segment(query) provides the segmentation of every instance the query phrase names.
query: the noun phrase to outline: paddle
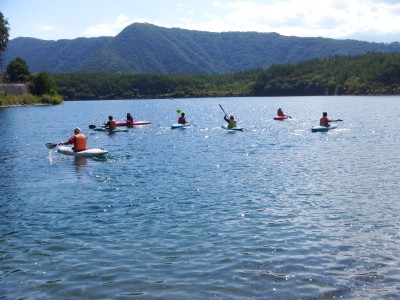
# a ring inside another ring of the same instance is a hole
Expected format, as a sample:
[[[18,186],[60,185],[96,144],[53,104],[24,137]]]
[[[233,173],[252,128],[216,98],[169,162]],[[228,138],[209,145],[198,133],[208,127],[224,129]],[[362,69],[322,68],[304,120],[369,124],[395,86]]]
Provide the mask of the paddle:
[[[47,143],[45,144],[48,149],[52,149],[58,146],[60,144],[51,143]]]
[[[225,116],[227,116],[227,114],[221,105],[220,103],[219,105],[220,107],[223,112],[224,112]]]
[[[97,127],[96,125],[89,125],[89,129],[93,129]]]

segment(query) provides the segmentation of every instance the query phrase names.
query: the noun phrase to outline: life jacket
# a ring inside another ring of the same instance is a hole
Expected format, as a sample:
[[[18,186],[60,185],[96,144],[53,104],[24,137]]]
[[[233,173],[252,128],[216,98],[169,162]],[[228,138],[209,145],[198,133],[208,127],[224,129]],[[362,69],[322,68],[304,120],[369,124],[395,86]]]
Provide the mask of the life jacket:
[[[282,110],[278,110],[277,112],[277,116],[282,116],[283,118],[284,114]]]
[[[74,152],[78,152],[80,151],[87,150],[86,140],[87,140],[86,136],[80,133],[75,135],[74,150]]]
[[[228,127],[231,128],[236,127],[236,123],[237,124],[235,120],[234,119],[230,119],[229,122],[229,123]]]
[[[112,130],[116,129],[117,125],[117,122],[114,120],[110,120],[109,123],[109,129]]]
[[[329,121],[330,120],[326,117],[322,117],[321,119],[320,117],[320,126],[328,127],[330,126]]]
[[[186,121],[184,117],[179,117],[178,122],[178,124],[186,124]]]

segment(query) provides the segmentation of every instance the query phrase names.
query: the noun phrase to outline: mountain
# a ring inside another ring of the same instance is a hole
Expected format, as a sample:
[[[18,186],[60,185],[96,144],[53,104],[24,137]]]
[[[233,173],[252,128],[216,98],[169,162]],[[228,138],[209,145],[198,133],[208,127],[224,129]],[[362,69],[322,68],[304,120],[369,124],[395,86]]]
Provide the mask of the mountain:
[[[338,40],[326,38],[308,38],[283,36],[276,33],[238,32],[229,32],[217,33],[187,30],[176,28],[165,28],[145,23],[135,23],[126,27],[116,37],[84,38],[79,38],[72,40],[47,41],[30,38],[19,38],[9,41],[8,50],[5,57],[6,63],[18,56],[26,60],[31,72],[46,71],[53,73],[86,72],[127,73],[125,72],[144,73],[175,74],[179,73],[200,74],[222,74],[257,68],[266,68],[273,64],[285,64],[306,61],[311,59],[344,55],[354,56],[370,52],[400,52],[400,43],[396,42],[390,44],[374,43],[352,40]]]
[[[79,38],[71,40],[64,39],[56,41],[49,41],[32,38],[20,37],[9,41],[8,48],[5,54],[5,62],[6,64],[11,60],[17,57],[22,57],[27,63],[31,72],[46,71],[53,73],[58,73],[75,72],[91,57],[113,39],[112,37],[86,38]]]

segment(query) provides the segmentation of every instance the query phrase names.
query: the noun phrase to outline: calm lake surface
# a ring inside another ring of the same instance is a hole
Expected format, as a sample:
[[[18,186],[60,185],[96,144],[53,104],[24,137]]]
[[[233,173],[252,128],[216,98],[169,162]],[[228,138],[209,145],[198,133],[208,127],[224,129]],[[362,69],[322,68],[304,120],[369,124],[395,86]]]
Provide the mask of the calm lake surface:
[[[365,299],[399,299],[400,295],[400,139],[399,135],[400,97],[293,97],[289,98],[231,98],[168,100],[85,101],[69,102],[56,106],[1,108],[0,170],[3,174],[0,184],[0,299],[7,299]],[[88,146],[104,148],[110,152],[104,159],[76,159],[45,148],[45,142],[57,143],[68,139],[78,125],[88,137]],[[110,134],[89,130],[88,125],[102,123],[110,115],[121,121],[129,111],[135,119],[153,121],[151,125],[129,129],[127,133]],[[317,124],[323,111],[327,111],[329,117],[343,119],[335,130],[324,133],[311,133],[311,127]],[[224,115],[218,104],[234,116],[245,131],[232,133],[222,129]],[[171,130],[170,125],[178,121],[177,109],[183,110],[196,127]],[[285,121],[272,121],[279,106],[293,118]]]

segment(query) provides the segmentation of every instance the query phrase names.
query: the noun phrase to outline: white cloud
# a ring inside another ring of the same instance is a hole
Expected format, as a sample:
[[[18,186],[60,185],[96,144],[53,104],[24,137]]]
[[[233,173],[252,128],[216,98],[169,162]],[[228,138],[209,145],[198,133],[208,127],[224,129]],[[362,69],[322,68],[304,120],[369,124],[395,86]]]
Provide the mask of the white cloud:
[[[54,29],[55,28],[51,25],[45,24],[39,24],[38,27],[40,30],[45,31],[53,31]]]
[[[191,22],[186,21],[175,25],[176,27],[217,32],[228,31],[244,31],[277,32],[284,35],[305,36],[319,36],[337,38],[346,38],[359,35],[367,36],[369,33],[376,36],[383,35],[399,35],[400,40],[400,5],[398,1],[383,0],[379,1],[367,0],[323,0],[319,1],[313,0],[289,0],[279,1],[240,0],[223,4],[219,1],[212,2],[212,9],[206,10],[202,13],[196,12],[195,16],[202,16]]]
[[[277,32],[283,35],[307,37],[329,37],[337,39],[351,38],[385,42],[390,41],[400,40],[400,2],[392,0],[294,0],[212,0],[189,5],[187,1],[183,0],[176,7],[167,14],[148,16],[144,18],[138,18],[132,19],[123,14],[110,21],[91,26],[84,31],[84,36],[115,36],[125,27],[135,22],[145,22],[166,27],[178,27],[188,29],[214,32],[235,31]]]
[[[113,20],[109,23],[103,23],[88,27],[88,28],[84,30],[84,35],[88,37],[101,36],[114,36],[116,35],[123,29],[127,26],[135,22],[135,20],[131,20],[126,16],[124,14],[120,14],[115,20]],[[145,22],[145,20],[136,20],[136,22]]]

